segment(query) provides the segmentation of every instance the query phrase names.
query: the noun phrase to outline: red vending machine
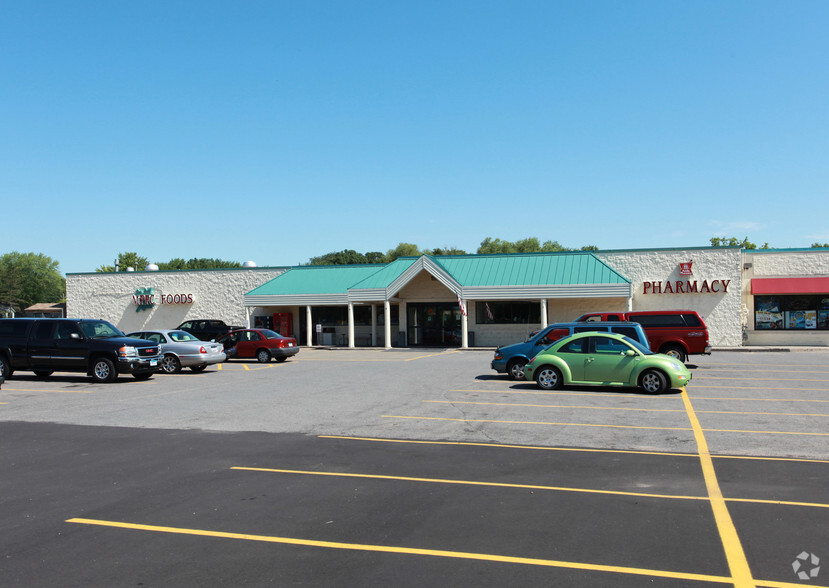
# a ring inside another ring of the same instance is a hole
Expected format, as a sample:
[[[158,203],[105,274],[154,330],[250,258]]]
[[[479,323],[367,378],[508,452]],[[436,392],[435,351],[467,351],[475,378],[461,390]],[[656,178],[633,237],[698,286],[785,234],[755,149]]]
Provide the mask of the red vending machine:
[[[273,329],[283,336],[288,337],[293,337],[292,314],[293,313],[285,312],[273,314]]]

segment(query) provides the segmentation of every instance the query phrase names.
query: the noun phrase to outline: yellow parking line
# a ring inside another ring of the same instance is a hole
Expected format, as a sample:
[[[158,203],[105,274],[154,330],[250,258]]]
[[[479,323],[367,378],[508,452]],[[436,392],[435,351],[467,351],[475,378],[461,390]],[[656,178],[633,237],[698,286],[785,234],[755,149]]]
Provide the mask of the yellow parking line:
[[[329,435],[319,435],[317,438],[387,443],[410,444],[442,445],[467,446],[552,451],[586,453],[607,453],[685,457],[697,457],[697,453],[662,452],[635,450],[583,448],[557,447],[487,443],[475,442],[445,441],[434,441],[386,438],[357,437]],[[787,461],[813,463],[829,463],[829,460],[822,460],[798,458],[778,457],[729,455],[722,454],[718,455],[711,454],[714,459],[733,459],[775,461]]]
[[[489,419],[475,419],[397,415],[380,415],[384,418],[392,418],[418,420],[428,420],[462,422],[476,422],[510,424],[544,425],[559,426],[575,426],[609,428],[636,429],[661,430],[671,430],[692,431],[691,427],[665,427],[645,426],[580,423],[547,422],[533,421],[520,421]],[[722,429],[703,429],[707,432],[717,432],[740,433],[785,435],[820,436],[829,436],[829,433],[799,432],[753,430]]]
[[[612,392],[556,392],[533,390],[499,389],[501,390],[483,389],[458,389],[448,390],[452,392],[479,393],[516,394],[538,395],[545,396],[596,396],[622,398],[626,393],[624,388],[619,388],[618,391]],[[636,393],[633,397],[640,397],[647,398],[654,401],[664,401],[670,399],[680,400],[680,394],[655,396]]]
[[[808,403],[812,402],[817,403],[829,403],[829,400],[819,399],[778,398],[744,397],[714,397],[694,396],[694,400],[740,401],[747,401],[752,402],[756,401],[769,402],[804,402]],[[823,390],[816,389],[812,390],[806,390],[806,391],[829,392],[829,390]],[[789,388],[779,389],[778,390],[792,390]],[[758,388],[746,388],[749,389],[760,389]],[[720,387],[709,387],[712,388],[722,388]],[[803,391],[801,388],[796,391]],[[728,387],[730,389],[736,387]]]
[[[426,358],[452,354],[459,353],[459,350],[453,350],[451,351],[447,351],[436,353],[418,356],[406,359],[405,361],[412,361]]]
[[[539,485],[511,483],[487,482],[466,480],[431,478],[338,472],[327,472],[257,467],[233,466],[230,470],[252,471],[257,472],[336,477],[400,481],[441,484],[477,486],[524,489],[591,494],[629,496],[644,498],[670,499],[681,500],[709,500],[709,496],[677,495],[649,493],[569,487]],[[726,501],[735,502],[821,508],[829,509],[829,504],[745,498],[725,498]],[[699,456],[690,454],[691,458]]]
[[[236,470],[277,473],[370,479],[402,481],[442,484],[495,487],[540,490],[595,494],[631,496],[646,498],[676,499],[683,500],[708,500],[705,496],[668,495],[662,494],[592,489],[525,484],[486,482],[477,481],[382,475],[335,472],[328,472],[282,469],[236,466],[229,469]]]
[[[32,392],[55,393],[82,394],[91,394],[93,391],[79,390],[72,390],[50,389],[34,389],[16,388],[12,388],[4,387],[0,392]]]
[[[479,553],[379,545],[336,542],[272,536],[235,533],[110,521],[81,518],[71,518],[66,523],[94,525],[135,530],[253,541],[324,548],[399,554],[439,557],[492,562],[540,566],[664,578],[728,584],[732,583],[732,579],[728,577],[661,570],[563,561]],[[788,586],[782,583],[778,586]]]
[[[735,588],[749,588],[755,586],[749,565],[717,480],[712,460],[702,428],[696,416],[692,405],[685,390],[683,388],[682,397],[693,430],[705,482],[714,516],[734,582]]]
[[[424,403],[434,403],[458,405],[480,405],[513,407],[558,408],[601,410],[635,411],[650,412],[685,412],[684,410],[678,409],[655,409],[623,407],[587,406],[571,405],[557,405],[514,403],[483,402],[471,401],[439,400],[423,400]],[[736,411],[707,411],[703,410],[696,413],[714,414],[753,415],[780,416],[802,416],[829,417],[829,414],[813,413],[779,413]]]

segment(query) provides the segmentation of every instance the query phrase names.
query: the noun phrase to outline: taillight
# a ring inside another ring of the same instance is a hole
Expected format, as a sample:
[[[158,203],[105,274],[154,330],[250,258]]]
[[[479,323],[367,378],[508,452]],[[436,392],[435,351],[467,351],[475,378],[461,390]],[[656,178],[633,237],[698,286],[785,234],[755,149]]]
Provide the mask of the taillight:
[[[206,349],[202,346],[200,348],[200,353],[203,354],[207,353]]]

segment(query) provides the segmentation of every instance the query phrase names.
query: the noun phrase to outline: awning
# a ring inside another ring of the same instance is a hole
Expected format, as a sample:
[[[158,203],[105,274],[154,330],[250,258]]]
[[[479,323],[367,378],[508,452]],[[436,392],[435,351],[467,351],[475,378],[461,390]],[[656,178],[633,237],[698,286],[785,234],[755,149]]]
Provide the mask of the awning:
[[[752,295],[780,294],[829,294],[829,277],[807,277],[791,278],[753,278],[751,281],[751,291]]]

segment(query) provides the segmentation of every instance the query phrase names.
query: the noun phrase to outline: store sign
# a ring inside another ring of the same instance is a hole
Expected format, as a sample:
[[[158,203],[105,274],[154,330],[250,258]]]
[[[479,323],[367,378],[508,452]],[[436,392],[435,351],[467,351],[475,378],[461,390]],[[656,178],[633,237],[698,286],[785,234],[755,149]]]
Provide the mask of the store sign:
[[[681,262],[680,267],[679,276],[689,276],[693,275],[692,272],[692,267],[693,261],[689,260],[688,262]]]
[[[686,294],[727,293],[731,280],[704,280],[700,282],[696,280],[692,281],[688,280],[678,280],[674,281],[656,281],[644,282],[644,294]]]
[[[166,294],[156,292],[154,288],[138,288],[135,292],[132,297],[133,302],[136,306],[136,312],[150,309],[157,305],[166,305],[193,304],[195,296],[191,293],[181,294]]]

